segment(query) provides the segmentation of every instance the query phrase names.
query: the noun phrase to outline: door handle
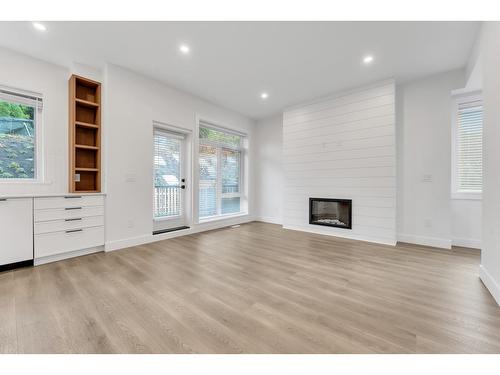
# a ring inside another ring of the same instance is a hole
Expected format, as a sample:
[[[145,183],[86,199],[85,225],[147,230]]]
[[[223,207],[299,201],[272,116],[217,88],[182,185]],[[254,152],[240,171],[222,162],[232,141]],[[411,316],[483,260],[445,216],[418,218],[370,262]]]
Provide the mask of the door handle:
[[[185,185],[181,185],[181,189],[185,189],[187,187]]]
[[[81,207],[69,207],[65,208],[65,210],[79,210],[83,208]]]
[[[71,218],[69,219],[65,219],[66,222],[75,221],[80,221],[83,219],[81,218]]]
[[[70,233],[81,232],[84,230],[82,229],[77,229],[73,230],[67,230],[64,232],[68,234]]]

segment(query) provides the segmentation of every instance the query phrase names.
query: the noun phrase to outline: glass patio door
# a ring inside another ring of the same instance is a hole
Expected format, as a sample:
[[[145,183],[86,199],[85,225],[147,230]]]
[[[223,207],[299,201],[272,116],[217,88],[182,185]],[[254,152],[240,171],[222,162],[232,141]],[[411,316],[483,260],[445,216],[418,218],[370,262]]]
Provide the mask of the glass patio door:
[[[185,160],[185,138],[183,134],[176,133],[158,128],[154,129],[154,178],[153,195],[154,205],[153,209],[154,227],[154,231],[159,231],[171,229],[187,225],[186,224],[185,204],[186,194]]]

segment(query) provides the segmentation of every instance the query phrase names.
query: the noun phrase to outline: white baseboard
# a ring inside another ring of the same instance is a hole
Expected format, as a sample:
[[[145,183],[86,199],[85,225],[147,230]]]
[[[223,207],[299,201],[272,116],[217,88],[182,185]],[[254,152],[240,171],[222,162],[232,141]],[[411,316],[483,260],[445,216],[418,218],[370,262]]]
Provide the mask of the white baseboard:
[[[480,265],[479,270],[479,276],[481,280],[493,297],[499,306],[500,304],[500,286],[486,269],[483,265]]]
[[[76,257],[90,254],[104,251],[104,246],[95,247],[81,250],[78,250],[61,254],[58,254],[34,259],[34,265],[36,266],[44,264],[58,261]]]
[[[414,235],[404,234],[398,234],[397,236],[399,242],[402,242],[427,246],[446,249],[451,249],[452,242],[451,239],[431,237]]]
[[[452,238],[452,245],[455,246],[465,247],[469,248],[480,249],[481,247],[481,240],[476,239],[460,238]]]
[[[341,234],[336,232],[334,233],[329,233],[316,228],[300,226],[287,226],[283,225],[283,228],[286,229],[300,231],[317,234],[325,235],[353,240],[382,244],[386,245],[395,246],[397,241],[391,239],[374,237],[370,236],[364,236],[354,235],[351,233]]]
[[[255,221],[258,221],[268,223],[277,224],[282,225],[283,223],[281,218],[273,217],[266,217],[260,216],[262,217],[257,217],[256,216]]]
[[[193,225],[188,229],[171,232],[155,235],[149,234],[123,239],[106,242],[105,247],[106,252],[118,250],[131,247],[177,237],[197,233],[226,227],[234,225],[241,224],[253,221],[254,217],[248,215],[230,218],[224,220],[202,223]]]
[[[152,235],[141,235],[143,236],[132,237],[124,239],[117,240],[111,241],[107,241],[105,245],[105,251],[107,252],[121,249],[141,245],[149,242],[153,242],[149,239],[151,239]]]

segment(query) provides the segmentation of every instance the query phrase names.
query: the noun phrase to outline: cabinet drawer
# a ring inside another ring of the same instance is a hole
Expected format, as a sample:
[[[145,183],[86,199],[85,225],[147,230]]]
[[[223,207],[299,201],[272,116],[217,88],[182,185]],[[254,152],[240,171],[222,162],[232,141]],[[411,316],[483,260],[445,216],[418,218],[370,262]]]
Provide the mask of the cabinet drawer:
[[[39,258],[88,248],[104,245],[104,227],[100,227],[84,228],[77,231],[70,232],[64,231],[40,234],[36,234],[34,237],[35,258]]]
[[[72,207],[97,206],[102,206],[104,203],[104,196],[62,196],[60,197],[49,197],[35,198],[34,202],[34,206],[35,210],[39,209],[62,208]]]
[[[62,220],[46,221],[40,222],[36,222],[34,228],[34,233],[37,234],[70,230],[72,229],[89,228],[87,227],[104,226],[104,216],[92,216],[90,217],[85,217],[69,218]]]
[[[104,210],[103,206],[84,206],[72,205],[72,206],[63,208],[45,209],[41,209],[35,210],[34,214],[34,218],[35,222],[49,221],[56,220],[63,220],[73,218],[80,218],[94,216],[100,216],[104,215]]]

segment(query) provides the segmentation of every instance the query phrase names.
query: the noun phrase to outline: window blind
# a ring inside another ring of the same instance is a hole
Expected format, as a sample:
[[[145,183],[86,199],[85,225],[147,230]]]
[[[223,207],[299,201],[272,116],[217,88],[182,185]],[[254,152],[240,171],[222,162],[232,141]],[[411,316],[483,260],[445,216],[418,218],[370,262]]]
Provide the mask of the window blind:
[[[481,100],[471,101],[472,102],[459,103],[458,107],[456,148],[457,148],[456,158],[457,190],[463,192],[482,192],[482,141],[483,119],[483,109]]]
[[[239,183],[240,179],[240,151],[236,150],[226,149],[222,149],[221,153],[222,159],[222,194],[231,193],[239,193],[240,189]]]
[[[217,150],[214,146],[200,145],[199,156],[199,216],[202,217],[212,216],[216,215],[218,210],[217,206],[217,189],[218,163]]]
[[[154,135],[154,214],[155,218],[179,216],[181,213],[181,142],[182,138],[180,136],[159,130],[155,130]]]
[[[222,157],[222,189],[221,214],[227,214],[240,212],[241,208],[240,195],[240,180],[241,150],[222,149],[221,155]]]
[[[41,110],[43,107],[43,100],[41,95],[33,93],[23,92],[3,87],[0,87],[0,98],[10,102],[16,103],[33,107]]]

